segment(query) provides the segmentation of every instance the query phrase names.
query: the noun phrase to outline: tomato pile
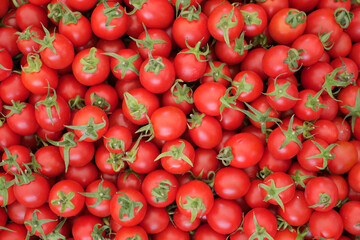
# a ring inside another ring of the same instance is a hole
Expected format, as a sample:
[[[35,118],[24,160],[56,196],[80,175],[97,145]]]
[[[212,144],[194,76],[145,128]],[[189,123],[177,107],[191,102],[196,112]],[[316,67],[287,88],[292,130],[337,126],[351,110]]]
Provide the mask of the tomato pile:
[[[354,240],[360,237],[360,0],[116,0],[0,0],[0,240],[148,240],[296,240],[303,239]]]

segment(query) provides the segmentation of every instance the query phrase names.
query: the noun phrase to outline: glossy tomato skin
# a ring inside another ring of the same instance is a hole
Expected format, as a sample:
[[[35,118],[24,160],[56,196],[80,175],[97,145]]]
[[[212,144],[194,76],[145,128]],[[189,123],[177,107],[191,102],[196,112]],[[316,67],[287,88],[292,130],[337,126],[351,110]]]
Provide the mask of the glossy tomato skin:
[[[9,77],[3,80],[0,84],[0,97],[2,101],[6,104],[11,104],[11,100],[18,101],[24,101],[28,98],[30,94],[29,90],[25,87],[21,80],[21,75],[17,73],[12,73]]]
[[[109,2],[105,4],[103,3],[96,6],[92,13],[91,20],[91,25],[93,33],[97,36],[103,39],[110,40],[114,40],[119,38],[124,35],[128,27],[129,20],[128,16],[125,12],[124,8],[116,2]],[[108,17],[104,13],[110,8],[115,8],[117,12],[119,17],[114,18],[108,23]]]
[[[329,210],[331,211],[324,212],[314,211],[311,216],[309,222],[309,229],[315,238],[316,237],[321,237],[338,239],[341,235],[343,231],[343,222],[341,217],[339,213],[334,210]],[[337,223],[338,224],[333,224],[333,223]]]
[[[194,237],[194,240],[203,240],[207,239],[216,240],[224,240],[226,239],[226,235],[225,234],[221,234],[213,230],[209,225],[209,224],[206,223],[202,225],[196,230]]]
[[[173,216],[173,220],[176,227],[183,231],[187,232],[192,231],[199,227],[200,223],[201,223],[201,219],[195,219],[192,223],[191,221],[191,217],[189,217],[183,214],[177,209],[175,209]]]
[[[5,190],[2,186],[1,189],[1,191],[6,191],[0,195],[0,206],[3,207],[4,207],[11,204],[16,201],[16,199],[14,193],[14,186],[11,186],[6,189]],[[14,179],[14,177],[9,174],[8,174],[1,172],[0,173],[0,178],[1,182],[5,181],[5,183],[8,183]],[[7,198],[6,202],[4,197],[6,193]],[[5,222],[4,225],[6,222],[5,220]],[[6,213],[5,214],[6,216]]]
[[[190,21],[183,17],[181,15],[174,20],[172,27],[172,35],[175,42],[179,47],[183,49],[187,48],[186,43],[187,40],[188,46],[194,47],[201,39],[201,47],[203,47],[208,41],[210,37],[209,31],[207,27],[207,22],[208,18],[202,11],[199,15],[199,19]]]
[[[110,206],[111,216],[124,227],[131,227],[136,225],[140,223],[144,219],[147,209],[147,204],[146,200],[143,195],[143,194],[136,190],[132,189],[121,189],[111,198]],[[124,215],[120,214],[120,210],[123,206],[121,202],[123,198],[133,202],[134,204],[133,208],[125,210]],[[133,211],[130,216],[126,213],[129,212],[130,215],[130,212]]]
[[[41,225],[41,227],[45,235],[49,234],[56,228],[58,220],[57,216],[52,212],[47,204],[46,204],[36,208],[28,208],[26,211],[24,220],[26,221],[30,221],[35,220],[33,217],[34,212],[39,220],[48,219],[53,220],[50,222],[48,222]],[[31,231],[32,229],[31,225],[25,224],[25,228],[26,227],[28,231]],[[35,235],[40,237],[41,235],[40,231],[36,230],[38,231],[35,231]]]
[[[243,223],[245,233],[249,238],[256,230],[255,231],[254,215],[257,221],[257,222],[260,226],[265,228],[267,233],[271,236],[274,237],[277,231],[277,224],[276,219],[274,215],[270,210],[263,208],[254,208],[251,210],[245,215]]]
[[[179,187],[179,183],[175,176],[163,170],[158,169],[152,172],[147,175],[143,181],[141,188],[142,188],[142,192],[148,203],[152,206],[162,208],[160,207],[165,207],[171,204],[175,200],[177,191]],[[159,198],[152,193],[161,185],[169,186],[166,198]],[[163,182],[163,184],[160,183]]]
[[[150,118],[153,126],[154,132],[155,137],[161,140],[169,141],[174,140],[179,137],[185,132],[186,128],[186,117],[183,111],[173,106],[165,106],[159,108],[154,111]]]
[[[72,228],[72,234],[74,238],[74,239],[85,240],[90,239],[92,238],[91,234],[95,227],[100,228],[104,225],[101,219],[97,217],[87,214],[84,215],[79,217],[74,221]],[[102,235],[105,236],[104,232]]]
[[[285,59],[287,59],[289,55],[289,53],[290,47],[289,47],[285,45],[277,45],[267,50],[263,57],[262,64],[263,69],[266,74],[267,75],[274,78],[281,74],[281,77],[287,77],[294,74],[293,73],[294,69],[290,69],[289,65],[285,63]]]
[[[69,217],[74,216],[81,212],[83,208],[85,201],[85,197],[79,193],[84,192],[83,187],[78,183],[72,180],[62,180],[53,185],[50,191],[48,199],[49,205],[51,210],[59,216],[65,217]],[[66,195],[71,196],[73,193],[73,197],[68,200],[72,202],[72,206],[66,205],[65,209],[62,209],[60,200],[61,192]]]
[[[234,201],[219,198],[214,200],[214,204],[211,210],[207,215],[207,222],[213,230],[221,234],[229,234],[233,232],[240,226],[242,219],[242,210],[240,206]]]
[[[88,123],[92,121],[97,125],[102,124],[103,126],[97,129],[95,135],[90,137],[85,135],[86,136],[84,139],[83,135],[86,134],[84,130],[79,129],[75,129],[74,132],[76,136],[88,142],[93,142],[99,139],[105,134],[107,130],[109,125],[109,121],[107,116],[105,112],[100,108],[95,106],[86,106],[77,112],[76,112],[74,117],[73,120],[73,126],[76,127],[87,125]]]
[[[306,15],[302,15],[299,20],[297,25],[294,27],[290,25],[287,21],[287,17],[291,15],[292,14],[299,14],[300,11],[296,9],[286,8],[284,8],[277,12],[271,19],[268,28],[269,26],[269,32],[271,36],[274,40],[280,44],[287,44],[291,43],[300,36],[302,35],[305,30],[306,24]]]
[[[200,125],[194,123],[190,123],[188,131],[191,139],[197,146],[206,149],[211,149],[218,145],[220,143],[222,136],[222,131],[221,126],[218,120],[211,116],[205,115],[201,118],[201,122]],[[211,131],[208,130],[211,129]]]
[[[87,193],[91,193],[98,192],[99,186],[101,184],[102,184],[102,188],[109,191],[108,196],[109,194],[110,199],[104,199],[98,204],[100,205],[94,206],[97,202],[97,198],[93,197],[86,197],[85,202],[85,204],[90,213],[97,217],[106,217],[110,215],[110,203],[111,197],[115,194],[117,189],[115,185],[109,181],[107,180],[101,180],[99,179],[89,184],[86,190]]]
[[[47,177],[55,177],[59,175],[64,172],[65,168],[65,166],[63,158],[62,158],[58,147],[54,146],[44,146],[36,151],[35,154],[36,161],[40,164],[41,168],[40,173]]]
[[[335,206],[338,200],[338,191],[337,187],[334,182],[330,179],[325,177],[317,177],[310,180],[305,189],[305,198],[308,205],[312,207],[315,211],[322,212],[327,212],[332,210]],[[319,201],[322,195],[326,195],[328,200],[328,201],[325,206],[325,204]]]
[[[138,88],[128,91],[128,94],[132,95],[137,100],[139,104],[144,104],[147,109],[146,113],[150,119],[152,115],[155,110],[159,108],[160,103],[159,100],[156,95],[150,92],[144,88]],[[143,125],[147,123],[148,121],[144,113],[139,117],[135,116],[132,112],[131,106],[126,104],[126,100],[122,101],[122,108],[123,112],[127,119],[128,119],[133,123],[137,125]],[[125,94],[125,99],[126,99],[126,95]]]
[[[5,230],[0,231],[0,236],[2,240],[18,240],[25,239],[27,234],[27,230],[24,225],[22,225],[14,223],[10,223],[6,225],[5,226],[5,227],[13,231],[3,231]]]
[[[216,116],[220,115],[220,110],[219,110],[221,105],[220,98],[225,95],[226,89],[226,87],[219,83],[215,82],[207,82],[209,83],[204,83],[199,86],[194,92],[194,96],[193,94],[195,106],[200,112],[207,114],[206,115],[212,116]]]
[[[14,188],[14,193],[17,200],[20,203],[26,207],[31,208],[35,208],[40,206],[44,204],[47,200],[49,195],[50,187],[48,182],[45,177],[41,176],[40,174],[34,173],[33,172],[34,179],[33,181],[27,184],[21,185],[15,185]]]
[[[184,240],[190,240],[190,234],[177,228],[172,224],[168,224],[167,228],[163,231],[157,234],[154,234],[153,236],[153,240],[171,239]]]
[[[72,63],[72,71],[77,81],[86,86],[93,86],[101,83],[105,81],[108,76],[110,72],[110,60],[108,56],[104,55],[102,50],[95,48],[87,48],[77,53]],[[99,61],[96,65],[92,65],[88,64],[86,65],[82,62],[91,61],[96,61],[91,59],[94,58]]]
[[[66,23],[64,22],[64,18],[61,19],[59,23],[59,32],[68,38],[72,43],[74,47],[80,47],[86,45],[90,40],[92,36],[92,31],[90,23],[88,19],[83,15],[81,15],[81,16],[77,21],[76,23]]]
[[[278,208],[278,214],[286,221],[293,226],[300,226],[308,222],[313,211],[311,208],[309,208],[307,203],[305,199],[304,192],[299,190],[295,191],[294,196],[290,201],[284,204],[284,211],[280,208]]]
[[[156,145],[152,142],[148,142],[144,140],[140,140],[138,147],[137,153],[136,153],[134,161],[128,161],[128,164],[131,169],[135,172],[139,174],[145,174],[149,173],[154,170],[158,167],[159,163],[158,161],[154,161],[156,158],[160,153],[160,151]],[[136,142],[130,147],[132,148],[136,143]]]
[[[237,24],[233,27],[227,29],[228,31],[228,41],[231,41],[238,37],[242,31],[244,22],[243,17],[239,9],[226,2],[226,3],[215,8],[211,13],[208,19],[208,28],[211,35],[212,36],[219,41],[226,41],[225,36],[224,38],[225,35],[222,29],[216,26],[216,24],[220,22],[220,18],[225,14],[229,16],[229,15],[233,10],[233,15],[231,19],[231,22],[237,22]]]
[[[240,9],[242,12],[242,14],[245,10],[246,14],[245,15],[253,13],[257,13],[257,14],[256,18],[259,19],[258,22],[250,24],[246,21],[245,21],[243,29],[245,32],[245,36],[253,37],[258,35],[262,33],[265,29],[267,25],[268,21],[268,19],[267,15],[265,11],[261,6],[256,4],[250,3],[251,4],[246,4],[240,7]]]
[[[360,230],[358,226],[357,225],[359,221],[359,216],[360,202],[358,201],[350,201],[346,203],[340,208],[340,215],[342,219],[342,221],[344,225],[344,229],[348,232],[354,235],[359,235]]]
[[[148,238],[147,232],[142,227],[138,226],[133,226],[135,227],[122,227],[116,234],[115,240],[123,240],[130,239],[136,237],[140,237],[140,239],[147,240]]]
[[[260,161],[264,151],[264,147],[260,139],[256,136],[250,133],[238,133],[226,141],[225,147],[230,147],[233,157],[229,165],[237,168],[246,168],[254,165]]]
[[[170,2],[163,0],[150,0],[143,4],[141,8],[135,12],[136,16],[138,17],[140,21],[144,23],[147,28],[156,28],[165,29],[170,26],[173,21],[174,17],[174,10]]]
[[[169,223],[169,215],[165,208],[159,208],[153,207],[149,205],[145,216],[143,220],[140,224],[141,227],[149,234],[156,234],[161,232],[166,229]]]
[[[164,145],[162,149],[162,153],[173,151],[171,149],[175,147],[180,149],[181,145],[184,145],[184,149],[182,150],[182,154],[183,154],[190,160],[190,164],[188,161],[184,160],[185,157],[179,157],[175,155],[175,157],[171,156],[165,156],[161,158],[161,164],[164,169],[170,173],[175,174],[183,174],[190,170],[193,165],[195,156],[195,151],[191,143],[183,139],[174,139],[176,140],[167,141]]]
[[[188,197],[193,199],[196,198],[200,198],[202,202],[204,205],[204,209],[200,211],[199,209],[196,213],[196,218],[199,218],[206,215],[210,211],[213,206],[214,202],[214,198],[210,188],[207,184],[201,181],[197,180],[194,180],[181,185],[177,193],[176,194],[176,201],[178,208],[180,212],[187,216],[192,216],[192,214],[189,208],[186,209],[185,205],[188,201]]]
[[[248,191],[250,187],[250,179],[243,170],[233,167],[226,167],[222,168],[216,172],[214,180],[214,187],[215,191],[221,198],[233,200],[237,199],[244,196]]]

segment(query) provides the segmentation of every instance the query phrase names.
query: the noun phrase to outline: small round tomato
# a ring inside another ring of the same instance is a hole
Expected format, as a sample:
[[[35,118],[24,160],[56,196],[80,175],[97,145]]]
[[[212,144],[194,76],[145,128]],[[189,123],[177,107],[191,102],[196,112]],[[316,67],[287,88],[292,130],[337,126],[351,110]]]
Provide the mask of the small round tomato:
[[[305,189],[305,198],[307,203],[309,207],[314,209],[315,211],[322,212],[326,212],[330,211],[334,208],[337,203],[338,199],[338,190],[336,185],[331,179],[324,177],[317,177],[310,180]]]
[[[73,120],[72,126],[68,126],[66,127],[73,130],[77,137],[79,137],[79,141],[84,140],[88,142],[93,142],[101,138],[106,132],[108,128],[109,122],[108,118],[105,112],[100,108],[95,106],[86,106],[81,109],[75,113]]]
[[[250,180],[246,173],[241,169],[233,167],[224,167],[217,171],[215,175],[214,182],[214,189],[217,194],[222,198],[226,199],[233,200],[243,197],[248,191],[250,187]]]
[[[78,183],[72,180],[62,180],[53,185],[50,191],[48,199],[49,204],[50,208],[56,215],[64,217],[69,217],[74,216],[81,212],[83,208],[85,201],[85,197],[80,194],[84,191],[83,187]]]
[[[147,201],[151,206],[158,207],[165,207],[171,204],[175,200],[177,191],[179,186],[179,184],[175,176],[163,170],[155,170],[147,175],[144,179],[142,185],[142,192]]]
[[[150,118],[154,132],[155,138],[162,140],[169,141],[174,140],[179,137],[185,132],[186,128],[186,117],[183,111],[176,107],[170,106],[166,106],[159,108],[154,111]]]
[[[136,225],[140,223],[144,219],[147,209],[147,203],[142,193],[136,190],[132,189],[121,189],[111,198],[110,206],[111,216],[124,227],[131,227]]]

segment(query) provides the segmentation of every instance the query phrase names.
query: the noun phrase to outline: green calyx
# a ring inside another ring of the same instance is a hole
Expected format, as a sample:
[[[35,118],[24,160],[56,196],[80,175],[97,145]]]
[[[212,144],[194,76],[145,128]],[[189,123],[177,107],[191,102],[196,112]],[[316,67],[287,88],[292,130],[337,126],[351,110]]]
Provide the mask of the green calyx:
[[[1,176],[0,179],[0,195],[2,198],[3,204],[0,206],[5,207],[8,203],[8,189],[15,184],[15,180],[7,181],[6,180],[4,176]]]
[[[324,209],[330,205],[332,201],[332,200],[328,193],[320,193],[319,196],[319,201],[315,204],[311,206],[309,206],[309,208],[313,208],[320,207]]]
[[[48,90],[47,95],[45,99],[41,101],[38,101],[35,105],[35,107],[37,110],[40,105],[44,105],[46,109],[47,116],[48,116],[52,124],[53,125],[54,125],[53,120],[52,111],[52,107],[54,107],[58,116],[60,116],[60,112],[59,105],[57,101],[57,95],[55,89],[50,87],[48,82]],[[52,90],[53,94],[52,95],[50,90]]]
[[[198,21],[200,18],[201,8],[200,4],[197,9],[195,6],[191,6],[187,8],[184,8],[184,7],[181,9],[180,16],[186,19],[190,22],[193,21]],[[177,0],[176,3],[180,2],[182,1]],[[190,2],[189,0],[186,1]]]
[[[59,147],[63,147],[64,149],[64,158],[65,168],[65,172],[67,172],[69,164],[69,160],[70,156],[69,153],[71,148],[77,146],[77,142],[74,140],[75,136],[76,135],[72,132],[68,132],[64,134],[61,141],[54,141],[50,139],[47,139],[48,142],[53,145]]]
[[[95,73],[97,70],[97,65],[98,65],[100,61],[99,58],[96,57],[95,54],[98,48],[92,47],[89,52],[87,57],[84,57],[80,59],[80,63],[83,65],[82,70],[83,72],[88,73]]]
[[[263,48],[266,49],[268,49],[270,47],[267,42],[268,42],[268,39],[266,35],[262,33],[260,33],[260,34],[252,38],[254,39],[250,42],[250,45],[255,47],[259,45]]]
[[[330,50],[334,45],[334,43],[332,39],[330,39],[330,38],[332,31],[328,32],[329,31],[322,32],[321,35],[319,31],[318,36],[325,50]]]
[[[92,106],[96,106],[102,109],[106,112],[108,112],[109,111],[111,107],[109,103],[107,102],[105,98],[99,96],[94,92],[93,91],[90,95],[91,104]]]
[[[129,110],[131,116],[136,120],[140,119],[143,115],[147,113],[148,108],[142,103],[139,103],[136,98],[131,95],[130,93],[126,92],[124,94],[124,100],[126,105]]]
[[[112,196],[111,194],[110,196],[111,189],[108,187],[104,189],[103,186],[103,184],[104,180],[102,179],[98,186],[98,190],[95,192],[91,192],[79,193],[82,195],[89,198],[96,198],[96,202],[88,207],[96,207],[100,205],[103,200],[110,200]]]
[[[179,15],[179,11],[181,6],[181,10],[180,15],[182,11],[187,9],[191,7],[190,4],[191,6],[191,1],[189,0],[176,0],[175,7],[176,13],[176,17],[178,17]]]
[[[147,124],[139,128],[135,133],[140,133],[142,137],[148,137],[147,142],[151,141],[155,136],[154,135],[154,131],[152,123],[150,119],[146,113],[145,117],[147,118],[148,122]]]
[[[346,9],[344,8],[337,8],[334,12],[335,21],[338,23],[341,28],[346,29],[349,25],[352,19],[353,17],[354,19],[354,14]]]
[[[200,62],[204,62],[208,60],[202,60],[201,57],[202,56],[206,57],[210,52],[209,46],[207,44],[205,51],[203,51],[200,49],[201,43],[202,40],[201,40],[198,42],[196,44],[193,48],[187,43],[187,40],[185,40],[186,45],[188,50],[179,52],[179,54],[194,54],[195,58]]]
[[[221,105],[220,106],[220,117],[221,115],[220,121],[222,120],[223,116],[223,112],[225,108],[232,109],[240,111],[244,110],[239,108],[236,105],[237,100],[239,96],[242,92],[242,85],[241,87],[239,83],[238,86],[237,88],[231,87],[226,90],[224,95],[220,98]],[[246,84],[248,83],[245,83],[246,87],[245,85],[244,91],[247,91],[247,87],[248,88],[252,88]],[[236,94],[235,95],[231,95],[231,91],[233,90],[236,90]],[[245,79],[246,75],[244,75],[241,81],[244,79]],[[233,84],[238,83],[234,81]],[[253,87],[253,85],[249,84],[250,85]],[[251,91],[253,89],[249,90]]]
[[[44,240],[48,239],[43,230],[42,225],[51,222],[56,221],[58,220],[50,219],[38,219],[37,213],[40,213],[40,210],[36,209],[35,209],[32,214],[32,216],[31,220],[28,220],[24,222],[24,224],[30,226],[31,230],[32,231],[28,231],[27,234],[26,239],[29,239],[30,236],[34,236],[37,231],[41,234],[41,236]]]
[[[341,76],[345,76],[341,79],[337,80],[339,75],[338,72],[345,68],[343,67],[339,67],[335,69],[330,73],[329,73],[325,76],[325,80],[323,85],[322,86],[322,90],[323,90],[328,93],[328,94],[333,100],[338,101],[334,96],[332,90],[335,87],[345,87],[351,84],[352,77],[349,78],[344,75]]]
[[[170,180],[162,180],[159,184],[158,182],[158,187],[152,189],[151,192],[151,193],[154,197],[154,202],[163,202],[167,201],[168,197],[168,193],[173,185]]]
[[[360,90],[358,90],[357,93],[355,101],[354,107],[352,107],[348,105],[342,106],[345,108],[350,111],[349,112],[344,118],[344,122],[348,117],[352,117],[351,120],[352,133],[353,132],[354,132],[356,118],[359,117],[360,117]]]
[[[189,115],[191,116],[189,117],[191,118],[187,119],[188,124],[187,124],[189,129],[192,129],[200,126],[202,121],[202,118],[206,116],[205,115],[204,113],[199,113],[194,110],[193,109],[193,113]]]
[[[277,118],[270,117],[270,111],[273,109],[270,107],[264,112],[262,112],[253,107],[249,104],[245,102],[244,103],[249,110],[242,109],[238,109],[242,112],[249,118],[254,121],[259,123],[260,124],[262,133],[266,134],[267,130],[266,128],[267,122],[273,122],[277,123],[281,122],[281,120]]]
[[[11,100],[12,106],[8,106],[6,105],[5,104],[4,109],[6,109],[10,111],[5,117],[7,118],[10,117],[14,114],[20,114],[22,110],[22,109],[26,107],[26,103],[24,102],[17,101]]]
[[[67,208],[71,209],[71,210],[75,208],[75,207],[71,200],[75,197],[75,193],[74,192],[70,192],[67,194],[66,194],[62,191],[58,191],[57,194],[58,198],[51,201],[51,204],[54,205],[60,205],[60,211],[61,213],[65,212]]]
[[[33,25],[28,26],[25,30],[26,31],[21,32],[17,32],[16,34],[19,35],[18,39],[25,40],[30,40],[31,38],[31,36],[36,37],[37,37],[37,33],[35,31],[31,31],[30,33],[30,30]]]
[[[120,206],[121,206],[119,212],[119,217],[120,221],[127,221],[133,219],[138,212],[143,208],[143,203],[141,202],[132,201],[129,196],[124,193],[125,192],[119,192],[123,194],[117,198],[117,201]]]
[[[27,60],[28,66],[26,67],[22,67],[22,71],[24,71],[26,73],[30,73],[39,72],[41,68],[42,64],[42,60],[41,62],[40,57],[37,53],[29,53],[27,56]]]
[[[305,185],[304,180],[315,177],[316,176],[308,175],[302,175],[301,172],[302,174],[301,170],[296,170],[295,175],[290,175],[290,177],[294,180],[295,186],[296,188],[299,185],[304,188],[305,188]]]
[[[71,110],[78,109],[80,109],[84,107],[85,105],[85,101],[79,94],[74,98],[69,100],[68,103],[69,106]]]
[[[291,72],[295,72],[299,70],[301,68],[301,64],[299,67],[298,61],[304,57],[299,55],[304,52],[306,51],[302,49],[297,50],[294,48],[290,48],[288,52],[288,56],[284,61],[284,63],[288,65],[288,67]]]
[[[331,160],[335,158],[335,154],[331,153],[331,150],[338,144],[330,144],[328,147],[324,148],[317,142],[312,140],[312,143],[319,149],[320,153],[309,157],[307,157],[307,159],[322,158],[323,160],[323,165],[322,167],[318,167],[319,170],[324,170],[327,166],[328,160]]]
[[[265,227],[259,225],[256,218],[254,211],[253,214],[253,219],[255,227],[255,231],[249,238],[249,240],[255,240],[253,239],[263,240],[267,239],[268,240],[274,240],[267,232]]]
[[[232,153],[232,150],[230,146],[228,146],[223,148],[218,152],[217,159],[221,161],[224,166],[229,166],[234,157]]]
[[[136,156],[139,148],[139,144],[143,136],[144,135],[140,135],[136,141],[135,143],[130,150],[130,151],[125,152],[125,154],[122,159],[122,160],[127,162],[132,163],[136,160]],[[125,182],[125,177],[124,180]]]
[[[191,87],[188,87],[186,83],[182,84],[183,82],[181,79],[177,79],[173,85],[170,90],[173,96],[175,103],[179,104],[183,102],[184,101],[190,104],[192,104],[194,103],[193,96],[193,91]]]
[[[47,8],[49,12],[48,15],[47,15],[49,19],[53,19],[54,22],[59,23],[62,18],[65,14],[66,12],[64,8],[63,8],[59,2],[57,2],[53,4],[49,4],[48,3]]]
[[[25,165],[25,169],[23,172],[21,169],[20,174],[18,173],[12,172],[15,177],[15,184],[18,185],[26,185],[35,180],[35,176],[34,176],[32,171],[30,167],[26,164],[23,164],[24,167]]]
[[[313,111],[317,111],[321,109],[322,108],[326,108],[328,107],[324,104],[320,103],[320,101],[319,99],[323,91],[324,90],[321,90],[315,94],[313,98],[310,93],[309,93],[307,97],[309,99],[305,102],[304,106],[307,107],[311,108]]]
[[[76,126],[64,126],[70,129],[82,131],[83,133],[79,140],[80,141],[85,140],[83,139],[89,138],[93,140],[95,140],[99,138],[97,131],[105,127],[106,125],[106,121],[103,117],[103,122],[96,124],[95,125],[94,118],[95,117],[90,117],[88,121],[88,124],[84,125]]]
[[[63,218],[62,220],[50,234],[46,235],[47,239],[56,239],[61,240],[59,239],[66,240],[66,237],[60,233],[60,229],[62,229],[62,228],[65,223],[67,219],[68,218]]]
[[[150,35],[149,34],[145,25],[143,23],[143,27],[145,32],[145,38],[144,40],[140,40],[132,37],[130,35],[130,37],[136,44],[138,48],[143,49],[148,49],[149,51],[150,52],[154,50],[154,44],[166,43],[164,42],[167,42],[161,39],[151,39]]]
[[[116,172],[120,172],[120,170],[124,168],[125,164],[123,158],[124,154],[122,153],[117,153],[119,154],[114,153],[110,153],[110,157],[106,160],[107,163],[112,165],[113,170]]]
[[[147,72],[151,72],[157,75],[164,69],[165,69],[165,65],[163,62],[163,57],[159,56],[155,58],[154,59],[152,55],[150,50],[148,53],[148,63],[144,66],[144,70]]]
[[[109,52],[107,53],[102,53],[102,54],[115,58],[119,63],[114,67],[113,71],[115,72],[119,70],[120,68],[121,72],[121,78],[123,79],[125,76],[127,71],[129,70],[139,75],[139,72],[133,63],[141,56],[138,54],[134,55],[128,58],[126,58],[115,53],[111,53]]]
[[[303,133],[303,129],[295,130],[293,128],[294,115],[292,115],[287,130],[285,130],[281,127],[279,127],[285,137],[285,139],[283,143],[281,144],[280,149],[284,148],[286,146],[291,142],[295,142],[300,148],[302,147],[302,143],[301,142],[298,138],[298,134],[299,135]]]
[[[130,5],[134,7],[132,11],[126,14],[130,15],[134,14],[136,11],[141,9],[143,5],[144,4],[149,0],[129,0]]]
[[[246,11],[242,10],[241,11],[241,12],[243,16],[244,22],[247,26],[255,25],[259,25],[263,22],[262,21],[259,17],[258,19],[258,13],[257,11],[251,12]]]
[[[198,197],[193,198],[189,196],[186,196],[185,198],[187,202],[184,204],[181,203],[181,197],[179,198],[179,202],[178,202],[180,207],[187,210],[190,210],[191,214],[190,223],[194,222],[198,214],[200,213],[200,216],[204,216],[203,215],[206,210],[206,207],[202,200],[202,198]]]
[[[141,236],[139,234],[135,234],[133,237],[129,237],[124,240],[141,240]]]
[[[306,20],[306,13],[302,11],[300,11],[296,9],[292,9],[288,11],[288,15],[285,19],[285,22],[291,26],[291,28],[295,29],[298,25],[304,23]]]
[[[296,101],[301,99],[297,98],[296,98],[287,93],[287,90],[291,83],[292,82],[288,81],[281,85],[277,83],[277,76],[274,80],[274,91],[273,91],[269,93],[264,93],[264,95],[268,95],[273,97],[274,98],[270,98],[274,101],[276,101],[283,97],[284,98],[285,98]]]
[[[245,54],[245,50],[250,50],[252,47],[252,45],[250,44],[245,45],[244,36],[245,38],[245,32],[243,31],[240,35],[239,37],[234,39],[235,45],[234,43],[233,51],[238,53],[239,55],[243,55]]]
[[[178,146],[173,145],[170,147],[170,151],[161,153],[162,154],[158,155],[154,161],[160,160],[162,158],[166,157],[170,157],[176,160],[182,160],[189,164],[192,168],[193,167],[193,163],[192,162],[183,152],[185,148],[185,144],[184,142],[180,140],[179,142],[181,142],[181,145],[177,147]]]
[[[214,80],[214,82],[218,82],[220,78],[222,78],[230,82],[232,82],[232,79],[228,76],[223,73],[223,68],[227,65],[224,63],[222,63],[217,67],[216,68],[213,62],[214,61],[209,61],[209,65],[211,69],[211,72],[207,73],[206,73],[202,76],[209,76],[213,78]]]
[[[104,2],[103,3],[104,8],[103,11],[103,16],[104,14],[107,18],[106,20],[105,27],[106,29],[110,29],[114,27],[116,26],[114,25],[110,25],[110,24],[113,19],[120,18],[123,16],[124,12],[119,8],[120,4],[118,2],[112,7],[110,7],[106,1]]]
[[[77,11],[78,12],[72,12],[66,5],[61,2],[59,2],[65,11],[64,15],[63,13],[62,22],[63,24],[67,25],[71,23],[73,24],[77,24],[79,19],[80,19],[82,15],[81,13]]]
[[[41,48],[37,51],[40,52],[46,49],[47,48],[51,50],[56,56],[57,54],[56,50],[53,45],[53,41],[55,41],[56,37],[55,31],[51,37],[51,35],[47,28],[42,25],[42,27],[45,33],[43,40],[42,40],[32,37],[31,36],[32,40],[41,45]]]
[[[123,140],[115,138],[116,137],[112,137],[108,138],[104,137],[104,139],[108,139],[110,141],[107,141],[106,145],[109,149],[116,150],[123,150],[121,151],[125,152],[125,144]]]
[[[229,14],[224,14],[220,17],[220,21],[215,25],[216,27],[217,28],[222,30],[223,34],[224,40],[229,47],[230,47],[229,33],[229,29],[237,26],[238,22],[238,20],[236,16],[234,16],[234,11],[235,7],[233,5],[233,7]],[[235,18],[233,22],[232,20],[233,16]]]
[[[22,168],[21,170],[19,163],[15,160],[18,158],[18,154],[11,155],[10,151],[5,147],[3,147],[4,151],[6,155],[6,159],[3,159],[0,163],[0,167],[5,166],[3,165],[8,165],[8,169],[7,172],[9,172],[11,168],[11,167],[15,166],[16,170],[17,168],[18,173],[22,173]]]
[[[103,235],[104,231],[109,230],[110,230],[110,227],[107,225],[103,225],[102,227],[100,223],[96,224],[95,224],[93,229],[91,233],[90,232],[90,236],[91,236],[93,240],[109,240],[109,238],[105,238]],[[99,227],[100,225],[101,227]]]
[[[265,166],[263,169],[258,172],[257,172],[256,176],[260,179],[264,179],[268,176],[273,173],[273,171],[269,169],[269,168]]]
[[[279,194],[291,187],[293,184],[288,185],[284,187],[276,187],[275,183],[273,179],[270,179],[266,182],[270,181],[270,186],[267,185],[263,183],[259,184],[259,187],[263,188],[267,193],[264,199],[265,202],[269,201],[271,199],[275,200],[284,212],[284,205],[280,197],[279,198]]]
[[[344,87],[352,83],[354,79],[354,74],[347,71],[347,69],[346,65],[340,56],[340,59],[342,63],[342,67],[339,67],[343,69],[343,72],[341,73],[336,74],[337,80],[344,83],[344,86],[341,85],[340,87]]]

